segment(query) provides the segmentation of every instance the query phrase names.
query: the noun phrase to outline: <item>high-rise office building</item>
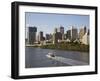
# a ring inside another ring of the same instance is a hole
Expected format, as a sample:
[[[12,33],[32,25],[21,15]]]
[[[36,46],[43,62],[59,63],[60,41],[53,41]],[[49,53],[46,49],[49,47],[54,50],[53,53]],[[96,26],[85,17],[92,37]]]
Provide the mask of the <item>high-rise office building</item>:
[[[59,43],[58,42],[58,40],[62,40],[62,36],[61,32],[55,32],[57,33],[53,33],[53,44]]]
[[[53,37],[52,38],[53,38],[53,44],[55,44],[58,43],[58,40],[62,40],[62,33],[64,33],[63,30],[62,30],[63,28],[60,28],[60,30],[56,28],[54,29]],[[62,32],[62,33],[61,32]]]
[[[82,44],[89,45],[89,35],[87,31],[83,36],[81,42]]]
[[[89,28],[87,33],[89,36],[90,33]]]
[[[76,28],[72,26],[71,29],[66,31],[66,39],[68,39],[72,41],[76,40],[78,37],[78,32],[77,28]]]
[[[56,27],[54,30],[54,33],[57,33],[58,31]]]
[[[37,35],[36,38],[36,42],[39,42],[39,35]]]
[[[33,44],[36,40],[36,37],[37,27],[33,26],[35,27],[28,27],[27,40],[29,44]]]
[[[64,27],[62,26],[61,25],[58,29],[58,33],[59,31],[62,35],[62,40],[64,40]]]
[[[73,41],[77,39],[78,37],[78,32],[76,27],[75,29],[72,25],[71,30],[71,40]]]
[[[50,40],[50,34],[46,34],[45,38],[46,40]]]
[[[44,40],[43,33],[41,30],[39,33],[39,41],[43,41]]]
[[[79,38],[81,41],[82,38],[86,32],[86,26],[85,26],[81,28],[79,32]]]
[[[61,34],[64,34],[64,27],[61,26],[58,28],[58,32],[61,32]]]
[[[90,35],[89,28],[82,37],[80,41],[82,44],[89,45],[89,33]]]
[[[49,41],[51,41],[52,43],[53,39],[53,34],[50,33],[49,35],[50,37]]]
[[[71,39],[71,30],[67,30],[66,33],[66,39],[72,40]]]

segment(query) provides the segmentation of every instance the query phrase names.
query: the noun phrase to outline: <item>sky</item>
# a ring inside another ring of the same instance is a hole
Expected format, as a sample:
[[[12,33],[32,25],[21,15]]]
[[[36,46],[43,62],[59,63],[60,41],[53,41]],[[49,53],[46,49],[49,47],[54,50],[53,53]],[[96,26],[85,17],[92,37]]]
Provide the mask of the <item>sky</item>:
[[[32,26],[36,26],[37,28],[37,32],[42,31],[43,31],[44,35],[47,33],[53,33],[55,28],[59,28],[61,26],[65,27],[64,28],[64,32],[65,32],[71,27],[69,26],[73,26],[79,30],[81,28],[83,27],[81,26],[87,26],[85,27],[89,28],[89,15],[82,15],[76,14],[78,15],[72,14],[62,14],[48,13],[39,13],[29,12],[25,12],[25,19],[26,27]]]

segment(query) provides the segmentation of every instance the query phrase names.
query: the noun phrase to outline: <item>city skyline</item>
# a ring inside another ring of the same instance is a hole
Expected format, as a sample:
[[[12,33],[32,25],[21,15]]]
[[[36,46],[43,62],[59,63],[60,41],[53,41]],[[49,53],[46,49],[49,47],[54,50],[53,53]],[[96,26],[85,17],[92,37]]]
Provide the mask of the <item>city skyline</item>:
[[[47,34],[45,36],[43,35],[43,31],[40,31],[36,36],[37,31],[37,27],[33,26],[35,27],[28,27],[27,35],[26,42],[30,44],[38,43],[38,45],[41,41],[43,44],[43,41],[47,41],[46,40],[53,43],[54,44],[62,41],[65,42],[66,41],[67,42],[71,41],[69,42],[74,41],[75,42],[76,41],[81,43],[82,42],[85,44],[89,44],[89,39],[88,41],[89,37],[89,29],[87,29],[84,25],[84,27],[80,29],[79,33],[78,34],[77,28],[71,27],[71,29],[66,31],[66,33],[64,33],[64,27],[56,28],[55,28],[53,33]]]
[[[57,27],[63,26],[65,31],[64,30],[64,34],[70,27],[71,26],[73,26],[79,30],[82,26],[86,26],[89,30],[89,16],[87,15],[80,15],[66,14],[67,15],[63,14],[57,14],[43,13],[36,13],[26,12],[25,15],[26,13],[25,21],[26,19],[25,23],[26,21],[26,27],[32,26],[36,26],[37,28],[37,32],[43,31],[44,33],[44,35],[48,33],[53,33],[54,32],[54,28],[59,28]]]

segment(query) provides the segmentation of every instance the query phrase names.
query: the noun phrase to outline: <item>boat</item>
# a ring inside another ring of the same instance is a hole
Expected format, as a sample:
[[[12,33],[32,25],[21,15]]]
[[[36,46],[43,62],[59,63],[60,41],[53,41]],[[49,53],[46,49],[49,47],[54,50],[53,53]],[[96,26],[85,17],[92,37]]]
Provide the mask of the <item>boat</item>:
[[[52,58],[56,57],[54,53],[49,53],[46,55],[48,58]]]

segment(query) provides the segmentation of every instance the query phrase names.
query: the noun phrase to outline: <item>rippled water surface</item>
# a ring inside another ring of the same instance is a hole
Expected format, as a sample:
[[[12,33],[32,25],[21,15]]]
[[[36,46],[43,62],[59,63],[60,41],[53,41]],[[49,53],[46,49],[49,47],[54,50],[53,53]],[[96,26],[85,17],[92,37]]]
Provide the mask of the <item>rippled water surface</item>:
[[[49,59],[49,58],[45,56],[50,52],[51,53],[55,53],[56,56],[60,56],[65,58],[69,58],[75,60],[82,61],[88,63],[89,63],[89,53],[84,52],[70,51],[56,50],[46,49],[36,48],[30,47],[26,47],[25,50],[25,67],[28,68],[43,67],[49,67],[64,66],[68,66],[70,65],[66,64],[52,60],[53,59]]]

